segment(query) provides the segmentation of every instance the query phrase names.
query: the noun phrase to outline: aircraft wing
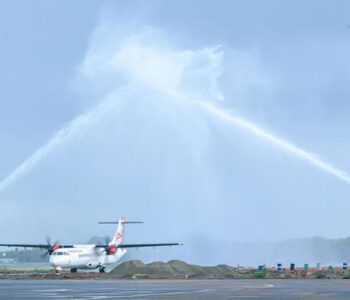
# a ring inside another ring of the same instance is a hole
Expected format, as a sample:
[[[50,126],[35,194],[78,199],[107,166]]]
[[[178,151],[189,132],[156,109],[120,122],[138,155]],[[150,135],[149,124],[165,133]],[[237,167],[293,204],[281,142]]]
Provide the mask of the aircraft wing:
[[[155,243],[153,244],[123,244],[118,246],[118,248],[132,248],[147,247],[151,247],[168,246],[174,246],[183,245],[180,243]]]
[[[181,243],[154,243],[150,244],[125,244],[119,245],[116,247],[121,248],[131,248],[148,247],[152,247],[169,246],[173,246],[184,245]],[[95,245],[95,247],[100,248],[108,248],[109,245]]]
[[[47,249],[52,247],[52,245],[44,244],[0,244],[0,246],[7,247],[17,247],[30,248],[34,248]],[[71,245],[56,245],[60,248],[72,248],[75,246]]]

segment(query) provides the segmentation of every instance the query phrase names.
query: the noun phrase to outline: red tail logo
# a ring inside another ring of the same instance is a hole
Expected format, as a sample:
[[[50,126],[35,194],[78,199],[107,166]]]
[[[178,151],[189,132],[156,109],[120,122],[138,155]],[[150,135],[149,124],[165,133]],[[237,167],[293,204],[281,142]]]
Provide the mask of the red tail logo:
[[[115,237],[115,243],[118,243],[118,241],[120,245],[121,244],[123,243],[123,234],[119,232],[118,232]]]

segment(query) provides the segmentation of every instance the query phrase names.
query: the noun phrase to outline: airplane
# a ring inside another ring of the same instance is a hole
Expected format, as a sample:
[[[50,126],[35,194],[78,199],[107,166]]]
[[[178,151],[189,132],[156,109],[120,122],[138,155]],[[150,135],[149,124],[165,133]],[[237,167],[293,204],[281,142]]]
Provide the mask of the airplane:
[[[115,263],[127,252],[126,248],[154,247],[165,246],[174,246],[183,245],[180,243],[165,243],[143,244],[124,244],[124,234],[125,224],[139,224],[144,222],[126,221],[125,217],[121,217],[118,222],[99,222],[99,224],[118,224],[117,230],[111,241],[104,244],[67,245],[55,244],[51,245],[51,243],[45,244],[0,244],[0,246],[14,247],[35,248],[44,249],[48,252],[44,254],[50,256],[49,261],[54,268],[56,273],[60,272],[64,269],[70,269],[70,273],[76,273],[78,269],[97,269],[98,267],[100,273],[106,272],[106,267]]]

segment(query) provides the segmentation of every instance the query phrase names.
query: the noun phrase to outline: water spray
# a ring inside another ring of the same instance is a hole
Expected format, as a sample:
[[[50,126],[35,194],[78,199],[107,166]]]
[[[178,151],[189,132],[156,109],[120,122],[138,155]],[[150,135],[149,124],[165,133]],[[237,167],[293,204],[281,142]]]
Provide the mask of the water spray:
[[[216,89],[216,82],[221,64],[222,54],[217,47],[196,51],[172,52],[160,51],[157,47],[147,46],[126,42],[126,46],[120,49],[110,57],[106,57],[104,50],[100,54],[92,52],[85,61],[86,73],[99,76],[99,72],[105,68],[109,77],[113,70],[122,71],[129,77],[131,82],[130,86],[134,89],[144,86],[159,91],[169,98],[174,100],[193,105],[219,120],[240,128],[274,145],[278,148],[304,160],[319,169],[332,175],[345,182],[350,184],[350,176],[345,172],[318,158],[309,152],[285,140],[280,138],[257,125],[240,117],[234,116],[226,109],[218,106],[212,101],[195,100],[202,97],[191,97],[197,94],[196,85],[192,86],[190,91],[181,89],[181,82],[188,80],[191,85],[192,81],[198,84],[198,78],[201,78],[199,89],[205,89],[208,85],[210,90],[206,90],[201,94],[214,95],[214,98],[223,100],[221,95]],[[89,126],[114,105],[118,99],[125,97],[125,93],[119,93],[109,97],[96,108],[88,113],[80,115],[71,121],[68,126],[58,131],[49,141],[30,156],[4,179],[0,183],[0,193],[26,173],[55,149],[77,133]],[[204,61],[203,65],[197,63]]]
[[[92,123],[98,120],[100,116],[101,116],[108,111],[123,97],[117,97],[114,95],[109,97],[94,109],[89,112],[85,114],[82,114],[73,119],[67,126],[57,131],[47,143],[38,149],[30,156],[25,160],[16,168],[5,178],[0,182],[0,194],[9,186],[15,182],[21,177],[27,173],[33,168],[42,160],[47,157],[50,153],[66,142],[71,138],[88,126],[92,125]],[[126,95],[125,90],[122,90],[119,96]]]
[[[317,158],[312,154],[276,136],[255,124],[240,117],[232,116],[225,108],[220,108],[212,102],[189,99],[180,93],[173,91],[167,93],[174,99],[191,103],[203,109],[210,114],[230,124],[244,129],[252,134],[273,144],[279,148],[288,152],[304,160],[322,170],[340,179],[345,182],[350,184],[350,176],[345,172]]]

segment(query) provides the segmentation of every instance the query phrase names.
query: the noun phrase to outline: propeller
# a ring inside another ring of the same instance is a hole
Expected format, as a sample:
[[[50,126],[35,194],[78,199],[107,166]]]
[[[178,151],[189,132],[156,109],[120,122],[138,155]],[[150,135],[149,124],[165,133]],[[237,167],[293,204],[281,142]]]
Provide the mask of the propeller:
[[[46,256],[50,255],[56,250],[60,248],[59,242],[57,239],[54,244],[51,244],[51,239],[52,238],[48,237],[46,239],[47,246],[47,250],[40,256],[43,258],[47,257]]]
[[[107,255],[112,255],[116,253],[117,251],[117,246],[115,245],[110,245],[106,250]]]
[[[107,253],[108,256],[109,252],[109,246],[110,238],[107,236],[105,236],[104,241],[103,243],[101,238],[99,241],[98,240],[99,244],[106,245],[106,247],[100,248],[102,247],[96,248],[95,249],[95,253],[98,254],[99,254],[102,249]]]
[[[104,249],[107,255],[112,255],[116,253],[117,251],[117,246],[115,245],[109,245],[110,239],[107,235],[105,238],[105,243],[106,247]]]

